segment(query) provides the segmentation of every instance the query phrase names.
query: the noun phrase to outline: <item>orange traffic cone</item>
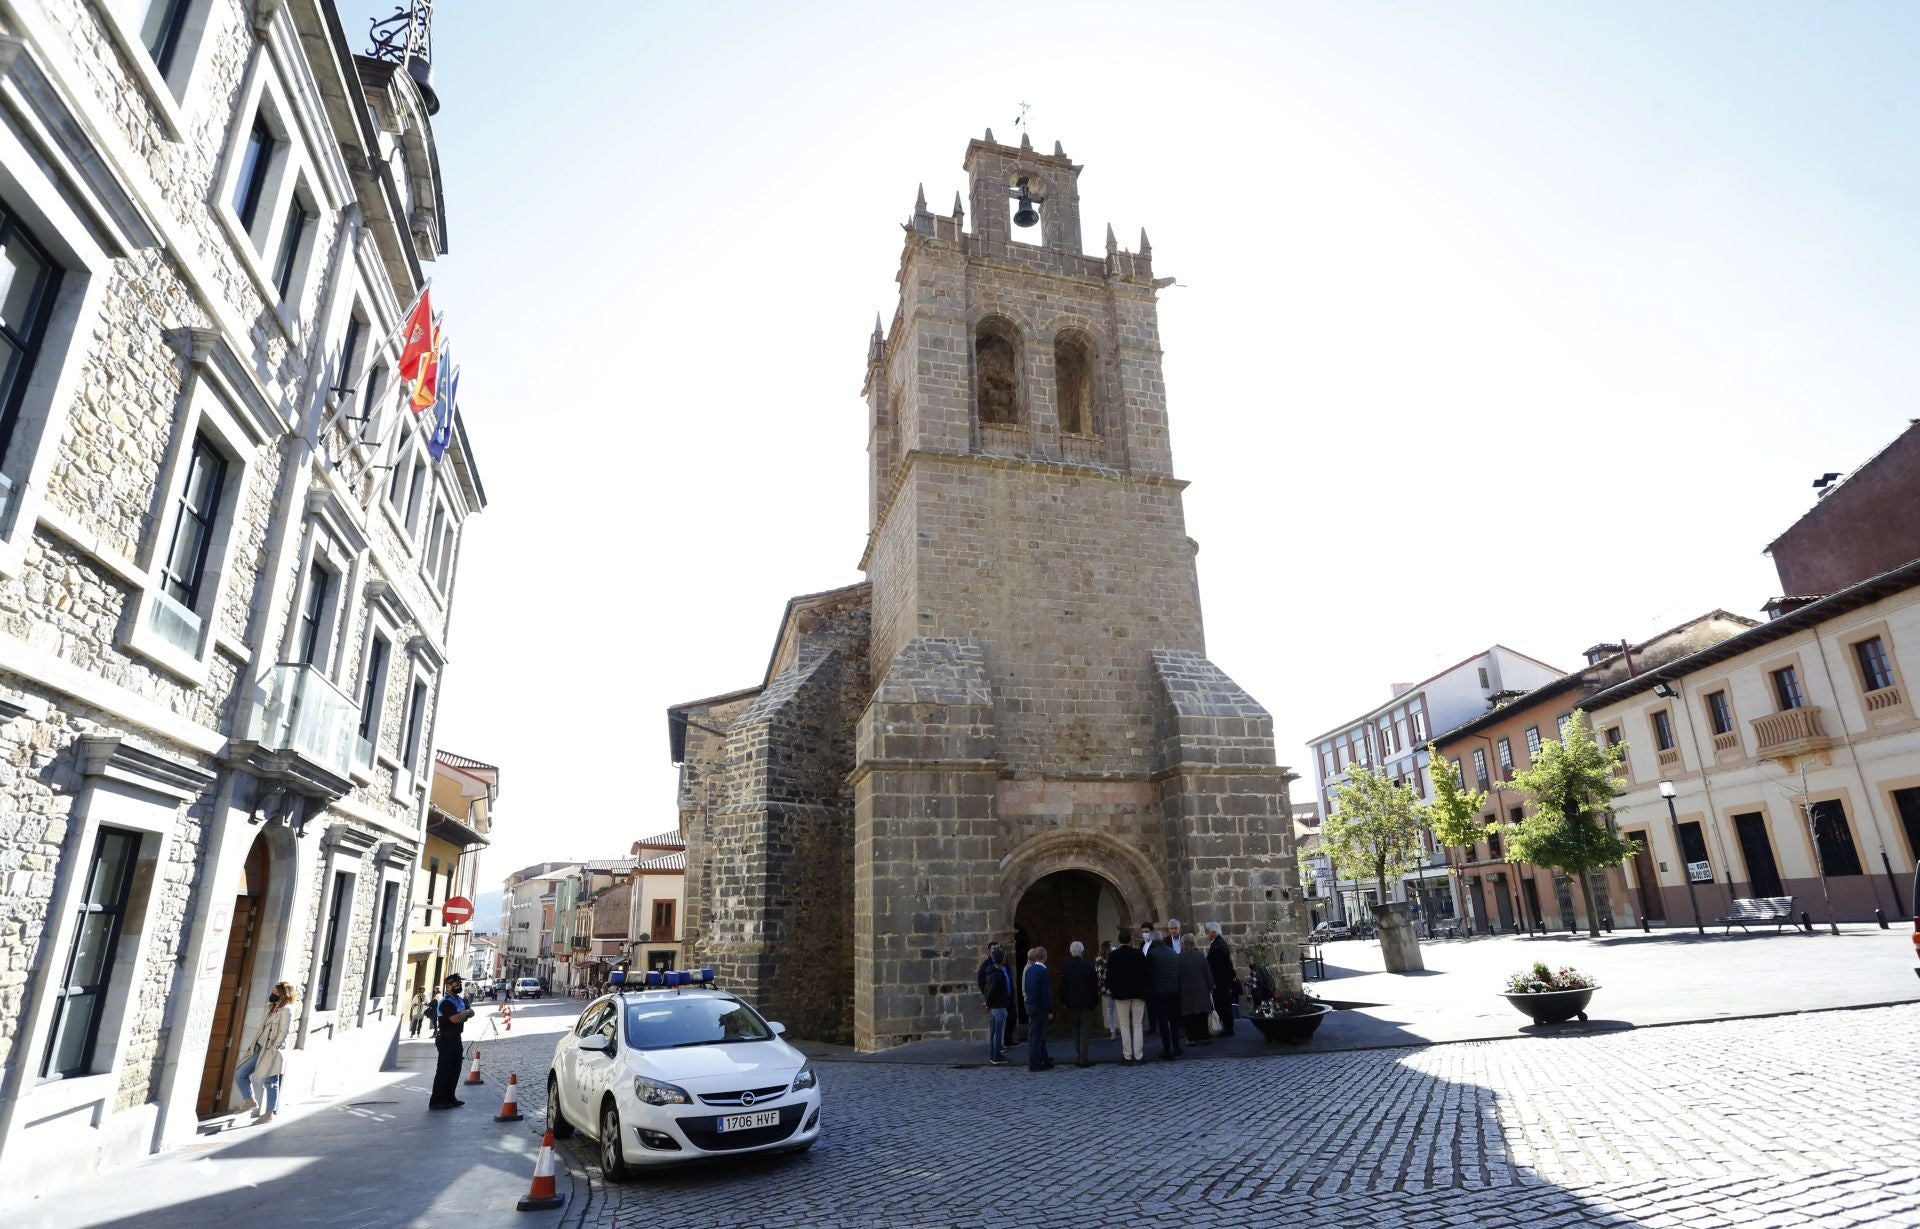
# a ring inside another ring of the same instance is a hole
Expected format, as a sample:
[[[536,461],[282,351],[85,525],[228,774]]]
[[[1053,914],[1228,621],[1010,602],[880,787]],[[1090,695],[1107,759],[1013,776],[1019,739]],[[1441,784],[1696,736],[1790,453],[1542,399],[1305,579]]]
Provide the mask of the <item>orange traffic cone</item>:
[[[494,1121],[501,1122],[521,1121],[523,1117],[517,1106],[517,1074],[510,1073],[509,1082],[506,1088],[503,1105]]]
[[[512,1025],[512,1010],[511,1003],[509,1002],[503,1005],[502,1012],[505,1018],[505,1022],[504,1031],[511,1031]]]
[[[478,1085],[484,1082],[480,1072],[477,1043],[472,1049],[470,1067],[465,1080],[465,1085]]]
[[[565,1199],[556,1193],[553,1131],[549,1128],[545,1133],[533,1176],[529,1193],[517,1203],[517,1209],[522,1211],[537,1210],[547,1210],[559,1207],[565,1203]]]

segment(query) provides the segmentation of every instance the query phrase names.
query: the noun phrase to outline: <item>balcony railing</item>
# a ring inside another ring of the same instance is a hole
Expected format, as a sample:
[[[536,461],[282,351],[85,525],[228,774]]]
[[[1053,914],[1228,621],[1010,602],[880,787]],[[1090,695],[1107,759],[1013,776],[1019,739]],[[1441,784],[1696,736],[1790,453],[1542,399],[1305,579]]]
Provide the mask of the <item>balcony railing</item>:
[[[1736,731],[1730,730],[1724,733],[1712,735],[1712,744],[1716,754],[1735,752],[1739,749],[1739,737]]]
[[[1756,719],[1751,723],[1755,737],[1757,753],[1761,755],[1789,755],[1823,750],[1831,745],[1831,739],[1824,734],[1820,720],[1822,709],[1816,705],[1785,710]]]
[[[1674,768],[1680,764],[1680,751],[1676,748],[1658,749],[1657,754],[1658,764],[1663,771]]]
[[[273,667],[264,680],[268,701],[254,712],[246,737],[272,750],[292,751],[339,775],[347,776],[357,742],[358,706],[314,666],[284,663]]]
[[[1901,689],[1896,685],[1864,693],[1865,706],[1869,713],[1884,711],[1901,707],[1904,702]]]

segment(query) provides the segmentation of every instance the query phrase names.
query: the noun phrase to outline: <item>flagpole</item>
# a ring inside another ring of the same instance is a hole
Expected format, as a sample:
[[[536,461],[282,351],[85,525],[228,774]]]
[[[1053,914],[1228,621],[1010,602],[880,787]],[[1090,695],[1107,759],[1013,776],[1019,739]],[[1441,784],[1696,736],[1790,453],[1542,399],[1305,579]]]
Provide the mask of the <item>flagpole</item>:
[[[393,422],[387,425],[372,449],[370,458],[352,477],[342,479],[350,488],[368,473],[376,468],[374,461],[386,451],[400,423],[406,420],[406,412],[403,408],[394,414]],[[394,398],[396,402],[409,394],[405,381],[397,381],[396,391],[403,396]],[[339,466],[329,466],[333,472],[338,472]]]
[[[404,331],[414,311],[431,288],[431,277],[424,281],[417,295],[400,314],[396,328],[369,349],[370,359],[390,346]],[[328,433],[344,414],[348,403],[347,398],[342,398],[340,405],[323,421],[316,435],[315,447],[323,446]],[[361,379],[371,378],[372,363],[370,362]],[[397,372],[400,383],[405,384],[405,373]],[[433,321],[429,321],[430,329]]]

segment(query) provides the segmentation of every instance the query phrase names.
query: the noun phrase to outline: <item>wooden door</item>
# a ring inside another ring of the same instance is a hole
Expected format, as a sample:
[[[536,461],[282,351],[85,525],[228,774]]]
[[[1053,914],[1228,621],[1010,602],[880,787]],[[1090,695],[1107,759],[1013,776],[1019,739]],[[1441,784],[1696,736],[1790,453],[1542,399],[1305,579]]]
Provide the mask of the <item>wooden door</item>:
[[[1665,921],[1666,917],[1662,895],[1654,871],[1647,835],[1643,832],[1629,833],[1629,838],[1638,848],[1632,859],[1636,884],[1640,894],[1642,915],[1649,921]]]
[[[233,1102],[233,1074],[245,1048],[244,1030],[253,968],[254,941],[260,915],[260,899],[243,895],[236,897],[197,1105],[197,1114],[203,1118],[224,1112]]]

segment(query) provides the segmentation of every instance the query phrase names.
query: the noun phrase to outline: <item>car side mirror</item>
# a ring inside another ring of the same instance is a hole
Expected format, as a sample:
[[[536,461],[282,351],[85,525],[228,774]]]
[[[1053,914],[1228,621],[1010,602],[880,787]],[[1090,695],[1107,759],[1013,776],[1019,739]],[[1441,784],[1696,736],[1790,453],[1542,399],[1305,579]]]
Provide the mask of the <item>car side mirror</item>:
[[[576,1050],[584,1052],[608,1053],[612,1050],[611,1039],[602,1034],[595,1033],[579,1039],[576,1045]]]
[[[784,1036],[787,1031],[783,1023],[769,1021],[768,1026],[775,1036]]]

